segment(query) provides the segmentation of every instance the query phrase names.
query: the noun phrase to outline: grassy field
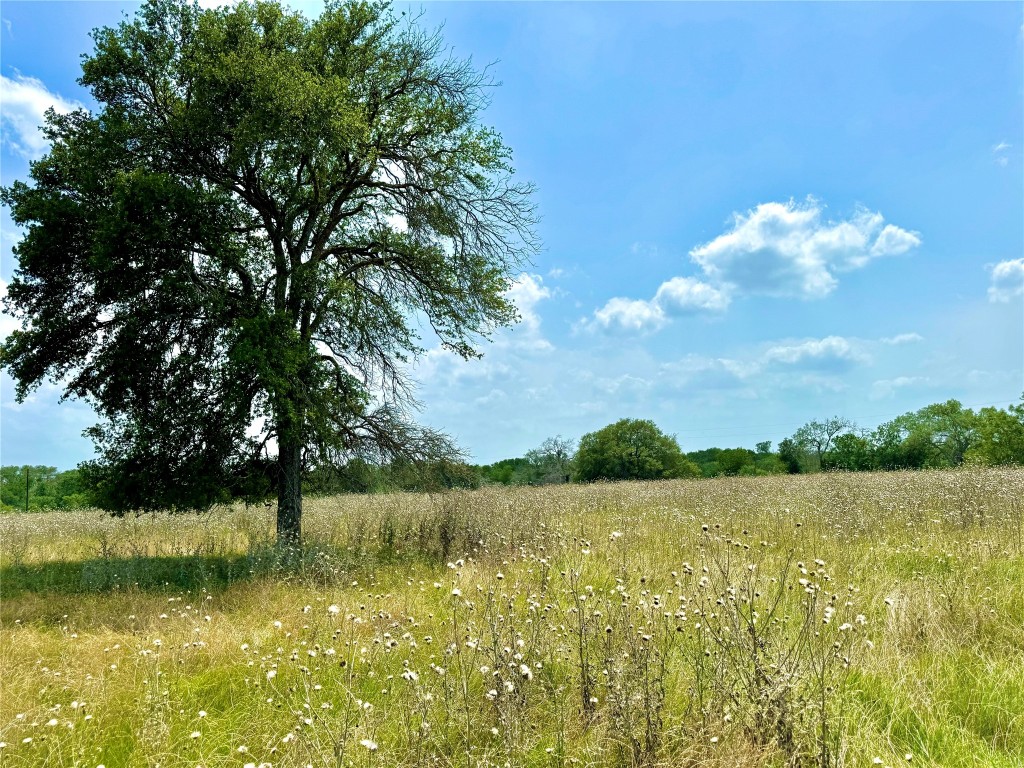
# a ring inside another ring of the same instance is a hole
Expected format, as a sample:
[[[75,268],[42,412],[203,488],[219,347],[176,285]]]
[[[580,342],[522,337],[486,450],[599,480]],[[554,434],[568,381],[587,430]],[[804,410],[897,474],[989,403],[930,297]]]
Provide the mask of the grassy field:
[[[832,475],[486,490],[461,494],[318,498],[306,502],[306,549],[300,562],[282,568],[272,545],[272,517],[265,509],[226,509],[198,517],[111,518],[87,512],[2,516],[0,569],[0,765],[104,766],[543,766],[626,765],[717,766],[850,765],[1023,766],[1024,750],[1024,470],[971,470],[945,472]]]

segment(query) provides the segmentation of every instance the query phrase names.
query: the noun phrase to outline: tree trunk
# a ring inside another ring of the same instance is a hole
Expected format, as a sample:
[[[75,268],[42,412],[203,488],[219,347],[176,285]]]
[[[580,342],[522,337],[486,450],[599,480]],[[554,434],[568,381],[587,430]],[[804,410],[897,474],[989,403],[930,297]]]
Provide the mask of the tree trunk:
[[[279,483],[277,525],[277,544],[279,548],[297,550],[301,547],[301,528],[302,506],[301,479],[301,444],[298,440],[288,439],[281,439],[279,443],[278,459],[279,467]]]

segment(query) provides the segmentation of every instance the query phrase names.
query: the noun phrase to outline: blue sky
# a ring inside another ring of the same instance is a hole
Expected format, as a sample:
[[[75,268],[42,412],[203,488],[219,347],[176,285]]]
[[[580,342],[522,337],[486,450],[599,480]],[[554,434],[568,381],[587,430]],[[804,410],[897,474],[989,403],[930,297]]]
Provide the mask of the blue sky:
[[[781,440],[810,419],[843,414],[866,428],[932,402],[955,398],[973,407],[1016,402],[1024,391],[1024,17],[1020,3],[719,3],[466,3],[397,4],[438,26],[456,56],[471,58],[501,81],[484,116],[514,150],[518,175],[535,183],[543,248],[512,289],[523,319],[516,328],[499,333],[479,361],[465,362],[432,348],[415,367],[422,422],[447,430],[481,463],[522,454],[555,434],[575,438],[623,417],[651,418],[687,450]],[[76,79],[90,28],[115,23],[130,3],[4,1],[2,8],[2,184],[26,177],[29,159],[46,150],[35,127],[45,106],[92,105]],[[0,461],[71,467],[92,454],[80,431],[94,422],[84,403],[58,403],[59,389],[47,384],[23,404],[14,404],[10,379],[2,378]],[[10,281],[17,231],[3,211],[0,278]],[[317,4],[296,3],[310,16]]]

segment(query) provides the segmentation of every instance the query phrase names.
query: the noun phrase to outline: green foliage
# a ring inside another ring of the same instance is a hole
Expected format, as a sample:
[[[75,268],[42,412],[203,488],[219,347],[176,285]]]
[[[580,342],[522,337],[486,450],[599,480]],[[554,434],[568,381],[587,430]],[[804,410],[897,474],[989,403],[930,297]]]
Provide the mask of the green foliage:
[[[779,459],[789,474],[796,474],[801,473],[805,458],[805,452],[799,444],[792,438],[786,438],[779,443],[778,453]]]
[[[866,471],[873,468],[872,446],[867,438],[851,433],[847,433],[835,438],[833,449],[823,457],[823,469],[832,469],[848,471]]]
[[[195,509],[237,496],[260,498],[276,490],[298,531],[301,472],[362,458],[372,463],[438,460],[458,453],[445,436],[410,423],[405,361],[423,350],[417,330],[427,324],[445,347],[466,358],[476,355],[473,343],[516,318],[506,292],[519,265],[534,249],[531,188],[512,180],[511,153],[497,133],[479,123],[490,80],[447,53],[440,37],[396,16],[383,3],[331,2],[316,20],[263,0],[208,10],[183,0],[148,0],[132,20],[94,31],[95,50],[84,57],[82,82],[99,106],[98,112],[47,113],[45,129],[52,150],[31,167],[32,184],[17,182],[0,193],[26,237],[14,248],[19,262],[5,307],[23,322],[0,348],[0,364],[14,379],[21,399],[45,378],[67,381],[65,394],[94,404],[103,421],[89,431],[102,457],[85,468],[103,506],[114,510]],[[266,450],[273,440],[280,460]]]
[[[992,466],[1010,464],[1024,465],[1024,403],[1010,406],[1006,411],[990,407],[981,409],[977,415],[975,423],[975,443],[965,452],[968,460]]]
[[[791,438],[803,452],[800,463],[802,471],[813,471],[825,468],[825,457],[832,447],[836,438],[843,433],[851,431],[854,427],[853,423],[844,418],[836,416],[822,421],[812,420],[798,429]]]
[[[35,511],[57,509],[75,509],[90,506],[93,500],[86,478],[77,470],[58,472],[55,467],[41,466],[5,466],[0,469],[0,505],[4,511],[26,511],[26,485],[28,492],[28,511]]]
[[[683,455],[675,439],[662,433],[651,420],[623,419],[615,423],[581,438],[575,461],[575,478],[584,482],[597,480],[660,479],[694,477],[699,476],[701,469]]]

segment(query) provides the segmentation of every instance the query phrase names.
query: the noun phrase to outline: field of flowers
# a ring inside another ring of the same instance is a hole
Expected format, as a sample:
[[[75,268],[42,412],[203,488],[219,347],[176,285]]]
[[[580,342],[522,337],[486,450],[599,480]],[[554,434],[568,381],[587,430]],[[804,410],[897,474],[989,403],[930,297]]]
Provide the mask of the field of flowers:
[[[959,471],[748,478],[485,490],[439,495],[348,496],[306,500],[304,555],[284,568],[276,559],[269,510],[238,507],[193,517],[109,518],[95,511],[0,516],[0,766],[522,766],[1023,766],[1024,762],[1024,470],[963,469]]]

